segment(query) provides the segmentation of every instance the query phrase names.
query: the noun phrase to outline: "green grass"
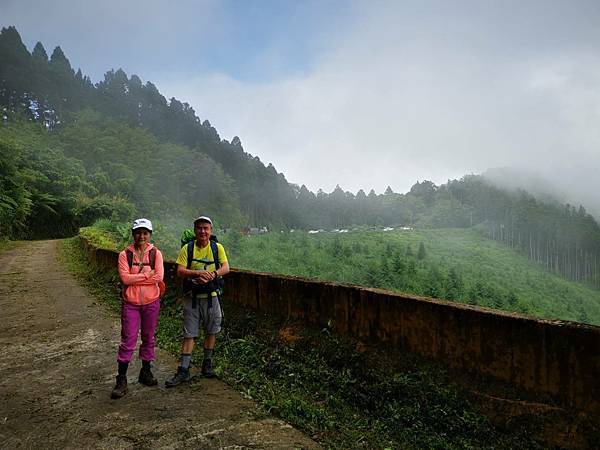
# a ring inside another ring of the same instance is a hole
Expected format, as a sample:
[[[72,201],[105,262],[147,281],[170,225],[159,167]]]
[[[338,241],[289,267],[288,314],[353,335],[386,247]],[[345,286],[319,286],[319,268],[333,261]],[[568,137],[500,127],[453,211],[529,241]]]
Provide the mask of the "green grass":
[[[526,437],[522,429],[506,434],[496,429],[473,408],[460,388],[450,383],[444,371],[421,359],[404,354],[394,354],[375,348],[362,348],[357,341],[332,334],[327,329],[315,330],[292,324],[283,327],[265,317],[234,308],[228,308],[229,324],[221,341],[219,369],[224,379],[260,403],[265,410],[275,414],[314,437],[327,448],[400,448],[415,449],[432,448],[457,449],[480,448],[536,448],[535,443]]]
[[[120,311],[119,284],[119,278],[115,267],[115,272],[107,272],[91,261],[86,253],[81,246],[78,237],[62,240],[59,249],[59,258],[62,264],[75,276],[79,283],[85,287],[92,296],[110,309],[115,312]]]
[[[525,313],[544,318],[578,321],[600,325],[600,291],[580,283],[572,282],[553,274],[514,251],[482,236],[474,230],[455,229],[367,232],[310,235],[302,232],[266,235],[238,238],[222,237],[233,267],[265,272],[304,276],[310,278],[363,285],[428,296],[515,312]],[[418,256],[421,242],[425,250],[424,255]]]
[[[17,242],[1,238],[0,239],[0,252],[2,252],[10,249],[13,248],[17,245]]]
[[[110,221],[104,220],[96,223],[95,227],[90,227],[80,228],[79,235],[83,237],[96,247],[111,250],[122,250],[131,240],[128,232],[126,237],[121,229],[122,225],[113,225]]]
[[[216,356],[216,366],[218,375],[245,395],[254,399],[261,406],[257,414],[273,413],[308,434],[328,448],[482,449],[514,449],[537,448],[537,444],[527,437],[527,430],[515,429],[505,432],[495,428],[468,402],[463,391],[448,381],[448,376],[442,369],[416,357],[364,346],[355,340],[334,335],[327,329],[322,330],[305,328],[300,324],[282,324],[268,318],[229,304],[224,304],[226,319],[224,331],[219,335]],[[62,242],[61,257],[65,264],[102,304],[115,311],[119,305],[116,273],[105,273],[89,261],[75,238]],[[180,344],[181,313],[171,293],[162,306],[157,335],[158,345],[177,356]],[[193,360],[200,361],[201,356],[196,352]]]

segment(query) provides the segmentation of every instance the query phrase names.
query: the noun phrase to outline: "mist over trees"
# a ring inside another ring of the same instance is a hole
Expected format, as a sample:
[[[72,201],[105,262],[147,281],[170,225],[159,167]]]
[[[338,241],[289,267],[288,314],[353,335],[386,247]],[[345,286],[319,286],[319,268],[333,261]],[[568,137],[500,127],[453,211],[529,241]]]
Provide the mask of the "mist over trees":
[[[356,226],[404,226],[424,228],[476,228],[490,238],[523,252],[531,259],[568,278],[600,286],[600,227],[583,207],[538,199],[523,191],[510,192],[496,187],[480,176],[472,175],[437,186],[429,181],[417,182],[407,194],[394,193],[391,188],[378,195],[374,191],[350,193],[338,186],[330,193],[312,192],[304,186],[292,185],[271,165],[265,166],[259,158],[245,152],[240,139],[222,140],[208,120],[201,120],[191,106],[174,98],[167,100],[151,82],[144,83],[137,75],[128,76],[122,69],[107,71],[103,80],[95,84],[79,68],[76,72],[59,46],[49,56],[39,41],[30,54],[13,26],[0,31],[0,101],[3,124],[0,129],[0,235],[13,238],[56,237],[71,235],[81,226],[88,225],[101,218],[126,221],[137,215],[166,218],[191,218],[201,211],[214,215],[222,226],[266,226],[277,229],[338,229]]]
[[[61,132],[65,126],[76,121],[80,110],[89,109],[133,128],[142,128],[152,134],[159,143],[168,143],[186,146],[192,152],[209,158],[221,168],[233,181],[240,200],[237,206],[251,223],[276,224],[283,226],[292,226],[296,217],[291,203],[294,199],[294,192],[283,176],[270,165],[266,167],[260,160],[244,151],[240,139],[236,137],[230,142],[221,139],[208,120],[201,121],[190,106],[173,98],[168,101],[151,82],[143,83],[136,74],[129,77],[121,70],[111,70],[106,73],[103,81],[93,85],[88,77],[82,74],[80,69],[75,72],[60,47],[55,48],[49,60],[42,44],[38,43],[30,55],[15,28],[10,26],[0,31],[0,102],[3,107],[3,119],[5,123],[23,116],[42,125],[51,132]],[[178,157],[163,151],[160,157],[165,158]]]

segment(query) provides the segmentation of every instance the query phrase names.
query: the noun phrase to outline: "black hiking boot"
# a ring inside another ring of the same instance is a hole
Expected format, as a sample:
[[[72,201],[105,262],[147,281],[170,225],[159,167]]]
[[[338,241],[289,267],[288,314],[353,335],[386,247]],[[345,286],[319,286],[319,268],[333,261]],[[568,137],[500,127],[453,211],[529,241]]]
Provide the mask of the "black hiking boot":
[[[165,385],[167,388],[176,386],[182,383],[190,380],[190,376],[189,369],[185,369],[180,366],[177,370],[176,374],[172,378],[165,381]]]
[[[123,397],[127,392],[127,379],[126,375],[117,375],[116,380],[116,384],[114,388],[111,393],[111,398],[114,399],[118,399]]]
[[[212,361],[211,359],[204,359],[202,365],[201,372],[204,377],[209,378],[213,378],[215,377],[215,373],[213,368]]]
[[[154,386],[158,384],[157,380],[154,376],[150,368],[151,367],[142,367],[139,374],[138,381],[140,383],[146,386]]]

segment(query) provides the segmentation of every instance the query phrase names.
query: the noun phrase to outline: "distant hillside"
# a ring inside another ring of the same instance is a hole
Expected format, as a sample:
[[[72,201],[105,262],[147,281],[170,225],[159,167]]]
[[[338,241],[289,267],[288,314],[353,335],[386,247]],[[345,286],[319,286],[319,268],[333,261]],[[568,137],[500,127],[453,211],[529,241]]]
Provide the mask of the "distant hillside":
[[[555,201],[565,204],[583,205],[596,219],[600,219],[600,200],[597,195],[597,177],[592,163],[578,171],[575,175],[569,172],[552,176],[531,170],[510,168],[506,167],[489,169],[481,175],[490,181],[498,188],[511,191],[524,190],[530,193],[540,200],[545,201]]]
[[[547,202],[558,202],[564,204],[583,204],[596,219],[600,219],[600,202],[594,185],[596,174],[580,173],[577,180],[568,179],[566,174],[558,179],[531,170],[503,167],[490,169],[481,174],[485,179],[489,180],[492,184],[501,189],[515,192],[519,190],[526,191],[533,195],[539,200]]]

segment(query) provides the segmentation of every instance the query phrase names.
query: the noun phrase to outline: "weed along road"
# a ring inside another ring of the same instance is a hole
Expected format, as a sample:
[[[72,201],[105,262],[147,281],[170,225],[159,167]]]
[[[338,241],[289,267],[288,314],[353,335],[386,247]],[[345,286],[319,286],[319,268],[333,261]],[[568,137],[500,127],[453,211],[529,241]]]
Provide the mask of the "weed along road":
[[[158,387],[145,387],[136,382],[140,364],[136,357],[129,372],[129,393],[121,400],[110,400],[110,393],[115,381],[116,356],[119,334],[118,317],[95,304],[93,300],[57,260],[59,241],[20,242],[0,254],[0,373],[0,447],[4,449],[33,448],[319,448],[315,442],[279,419],[258,412],[255,404],[218,380],[199,379],[188,385],[166,390],[164,380],[172,374],[177,365],[176,359],[158,349],[155,373],[160,383]]]

